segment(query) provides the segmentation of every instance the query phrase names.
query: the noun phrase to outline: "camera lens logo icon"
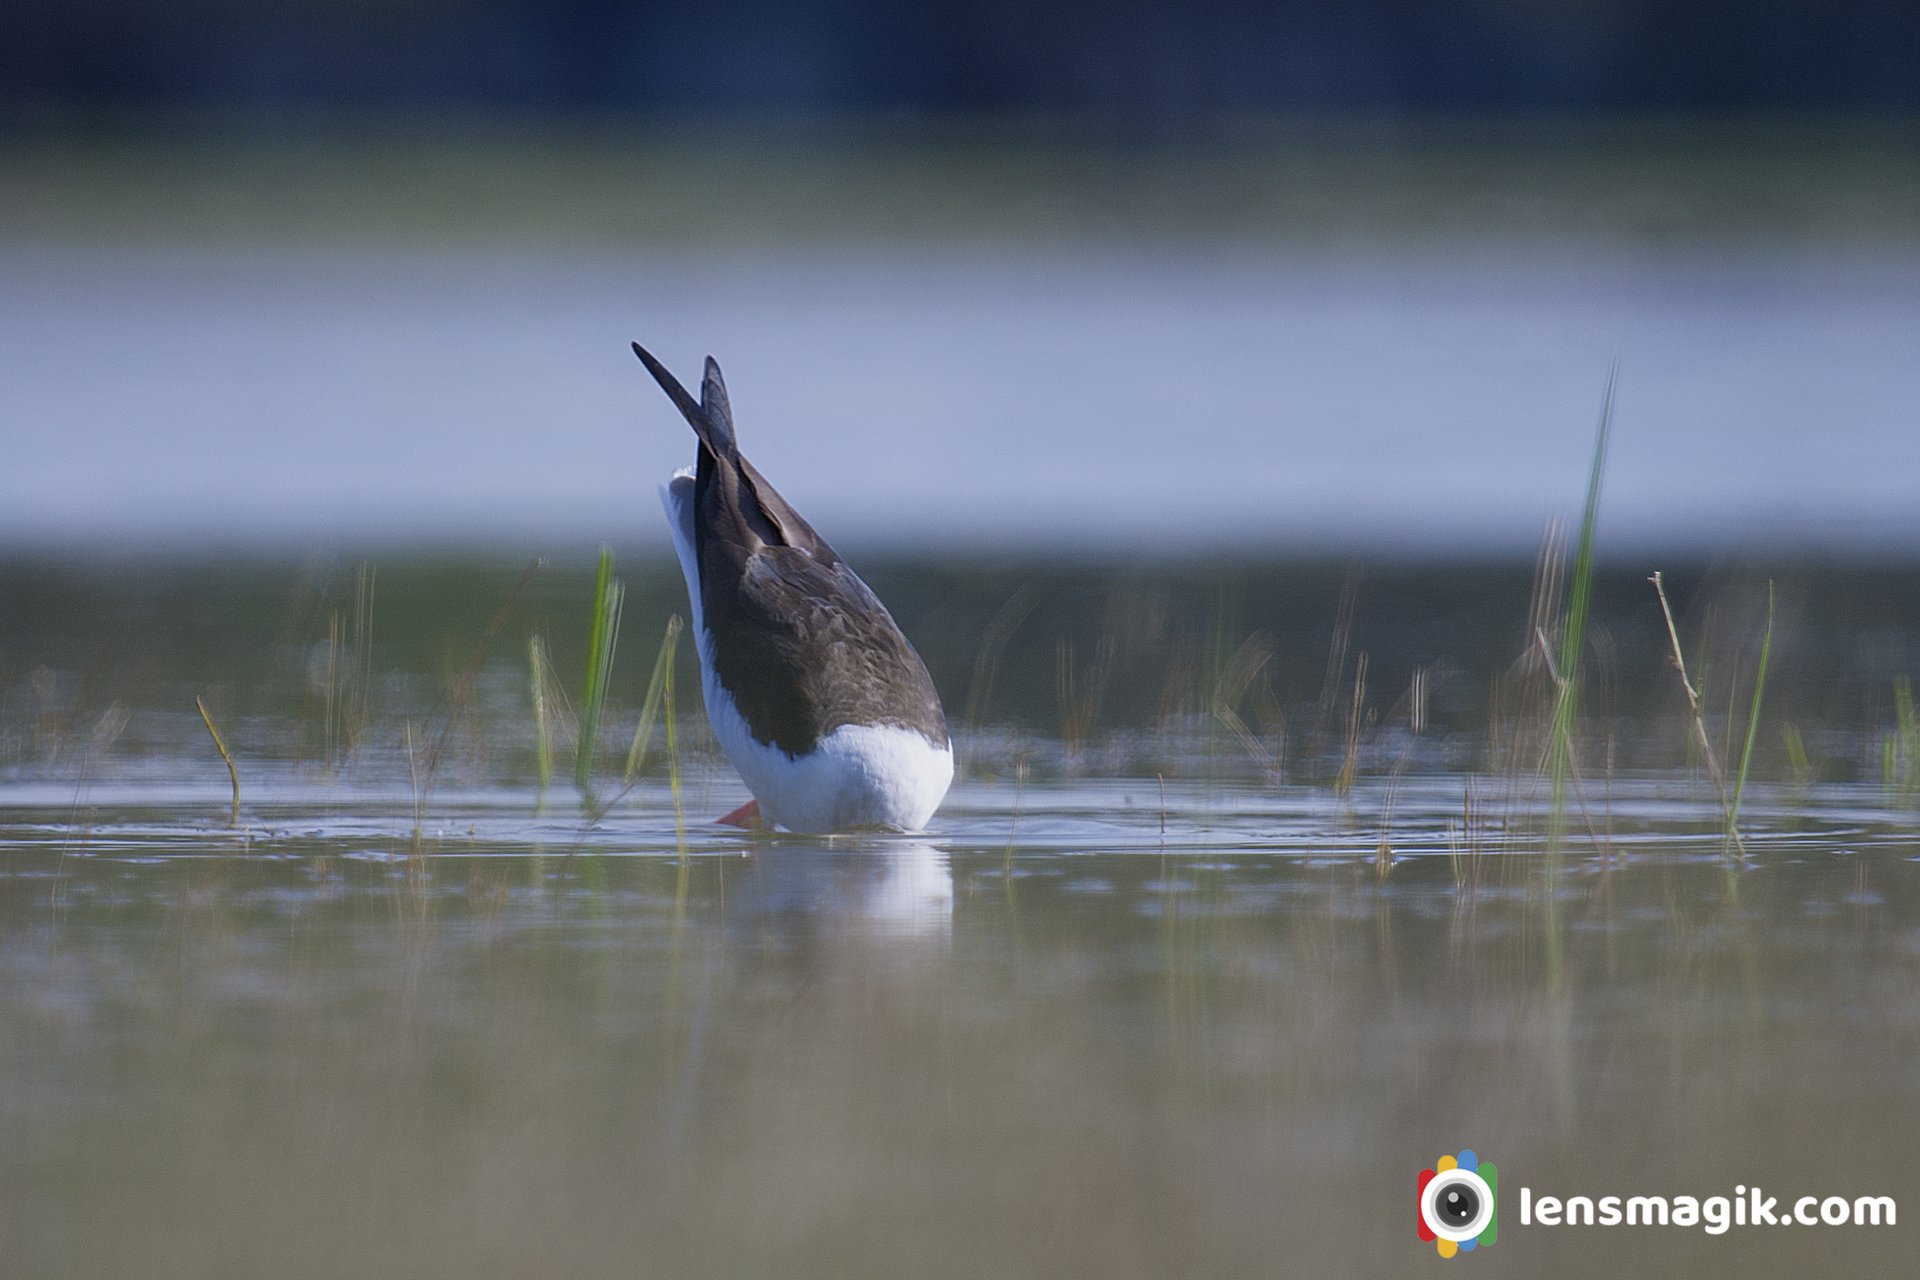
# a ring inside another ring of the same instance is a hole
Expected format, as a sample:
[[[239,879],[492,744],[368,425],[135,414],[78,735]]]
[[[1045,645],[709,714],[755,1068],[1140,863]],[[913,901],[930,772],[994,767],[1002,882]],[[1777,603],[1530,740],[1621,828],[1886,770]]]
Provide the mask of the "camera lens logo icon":
[[[1493,1163],[1481,1160],[1473,1150],[1465,1149],[1456,1156],[1444,1156],[1436,1161],[1433,1168],[1421,1170],[1418,1182],[1418,1235],[1422,1241],[1434,1241],[1440,1257],[1453,1257],[1457,1253],[1496,1243],[1497,1236],[1496,1202],[1497,1170]]]

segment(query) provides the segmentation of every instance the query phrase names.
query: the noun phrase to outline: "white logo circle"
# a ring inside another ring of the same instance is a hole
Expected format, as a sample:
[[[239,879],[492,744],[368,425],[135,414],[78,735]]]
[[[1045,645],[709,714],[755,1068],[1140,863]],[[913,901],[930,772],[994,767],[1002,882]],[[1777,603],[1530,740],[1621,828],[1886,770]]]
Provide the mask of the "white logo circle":
[[[1438,1238],[1458,1243],[1474,1239],[1487,1227],[1494,1214],[1494,1196],[1491,1188],[1476,1171],[1457,1168],[1437,1173],[1421,1192],[1420,1211],[1423,1223]],[[1440,1196],[1450,1190],[1467,1195],[1476,1202],[1471,1220],[1464,1226],[1453,1225],[1442,1216]]]

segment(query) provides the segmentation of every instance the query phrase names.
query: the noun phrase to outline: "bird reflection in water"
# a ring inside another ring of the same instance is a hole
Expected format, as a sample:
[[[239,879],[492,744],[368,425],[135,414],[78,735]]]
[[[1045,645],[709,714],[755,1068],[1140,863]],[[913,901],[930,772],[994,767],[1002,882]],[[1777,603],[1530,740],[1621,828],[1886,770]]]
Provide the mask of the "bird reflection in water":
[[[770,840],[751,857],[744,872],[728,888],[727,916],[730,922],[774,926],[804,934],[818,930],[867,933],[893,937],[946,938],[951,932],[954,892],[948,854],[922,842],[879,837],[841,842],[823,849],[817,841]]]

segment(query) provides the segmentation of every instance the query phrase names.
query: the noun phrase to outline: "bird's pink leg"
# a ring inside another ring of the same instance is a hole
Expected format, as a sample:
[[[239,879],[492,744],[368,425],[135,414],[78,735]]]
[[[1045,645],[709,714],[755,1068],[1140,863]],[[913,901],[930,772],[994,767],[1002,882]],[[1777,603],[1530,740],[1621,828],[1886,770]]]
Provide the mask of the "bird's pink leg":
[[[716,825],[728,825],[750,830],[762,829],[764,825],[757,800],[753,800],[716,820]]]

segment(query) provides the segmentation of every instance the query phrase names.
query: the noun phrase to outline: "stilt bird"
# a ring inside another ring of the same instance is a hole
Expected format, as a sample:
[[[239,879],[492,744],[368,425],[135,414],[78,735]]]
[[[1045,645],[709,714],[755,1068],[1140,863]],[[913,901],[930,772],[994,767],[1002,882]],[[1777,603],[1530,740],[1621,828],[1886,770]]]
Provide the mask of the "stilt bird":
[[[707,714],[715,736],[755,799],[728,820],[752,818],[796,832],[823,833],[865,828],[922,829],[952,782],[952,751],[942,705],[923,662],[874,593],[739,451],[722,371],[709,356],[699,402],[637,342],[633,350],[693,429],[698,439],[696,464],[678,471],[660,491],[688,591]]]

